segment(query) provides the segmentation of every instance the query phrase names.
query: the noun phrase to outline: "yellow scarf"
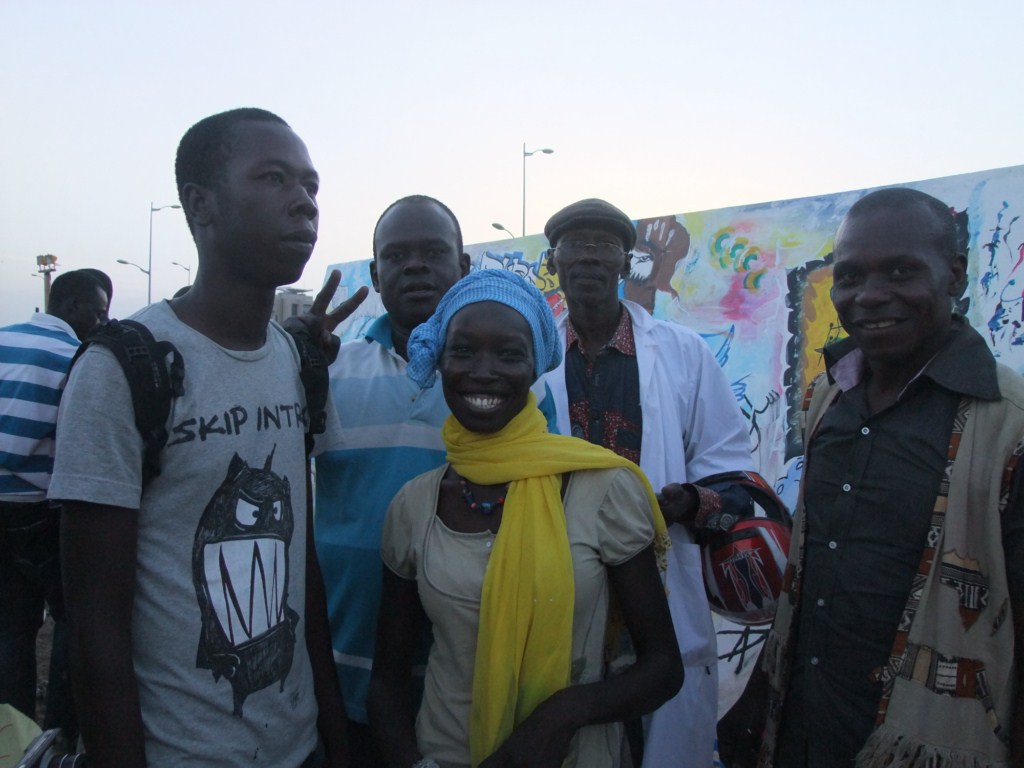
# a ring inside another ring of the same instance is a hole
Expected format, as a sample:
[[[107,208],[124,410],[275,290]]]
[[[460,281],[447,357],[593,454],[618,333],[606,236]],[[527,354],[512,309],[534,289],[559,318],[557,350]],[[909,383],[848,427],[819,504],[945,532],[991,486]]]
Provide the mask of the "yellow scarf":
[[[532,392],[526,407],[499,432],[487,434],[469,432],[450,415],[441,431],[453,469],[471,482],[488,485],[510,482],[501,523],[483,582],[474,674],[470,730],[471,763],[476,766],[494,752],[540,703],[570,683],[574,579],[564,512],[561,497],[561,474],[578,470],[619,467],[630,468],[643,483],[654,518],[658,547],[667,546],[668,533],[652,487],[638,466],[606,449],[577,438],[549,434]]]

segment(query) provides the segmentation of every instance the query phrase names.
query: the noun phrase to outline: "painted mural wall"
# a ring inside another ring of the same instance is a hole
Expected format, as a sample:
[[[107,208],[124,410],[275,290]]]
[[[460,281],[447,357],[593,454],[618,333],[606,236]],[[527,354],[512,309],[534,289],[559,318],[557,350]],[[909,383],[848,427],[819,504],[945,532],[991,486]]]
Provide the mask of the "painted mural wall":
[[[797,475],[802,444],[795,423],[803,392],[814,375],[823,370],[821,347],[843,335],[830,300],[832,243],[837,226],[851,205],[870,189],[638,220],[631,274],[621,285],[622,295],[645,306],[656,317],[689,326],[703,335],[732,383],[733,393],[749,422],[752,451],[761,474],[792,500],[795,489],[790,481]],[[1024,165],[906,184],[946,201],[956,211],[969,254],[969,287],[963,303],[964,314],[987,339],[999,360],[1024,373],[1024,231]],[[475,268],[498,268],[516,272],[542,289],[556,315],[566,310],[556,277],[547,271],[545,257],[548,243],[542,234],[524,238],[466,245]],[[339,332],[344,340],[360,337],[368,323],[383,310],[374,292]],[[339,301],[361,285],[369,285],[369,260],[332,265],[343,273]]]

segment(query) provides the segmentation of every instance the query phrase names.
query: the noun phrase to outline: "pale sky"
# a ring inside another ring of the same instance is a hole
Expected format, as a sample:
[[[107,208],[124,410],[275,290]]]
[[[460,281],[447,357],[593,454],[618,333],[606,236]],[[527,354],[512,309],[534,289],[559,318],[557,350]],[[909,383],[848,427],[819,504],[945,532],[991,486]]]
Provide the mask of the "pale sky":
[[[2,111],[0,130],[3,176],[0,182],[0,326],[24,320],[42,301],[42,280],[34,275],[36,254],[56,253],[60,269],[100,267],[115,280],[112,316],[125,317],[146,303],[146,275],[116,259],[147,265],[150,207],[177,203],[172,164],[177,143],[187,127],[208,114],[239,106],[259,106],[278,113],[302,136],[321,175],[319,244],[298,286],[317,288],[329,263],[370,257],[372,228],[380,212],[397,197],[419,192],[443,199],[458,215],[468,243],[500,239],[494,220],[520,234],[522,210],[522,146],[556,150],[527,159],[527,233],[540,232],[549,214],[580,197],[605,197],[636,219],[911,181],[1024,163],[1021,37],[1024,5],[1020,0],[971,4],[941,0],[834,2],[687,2],[683,0],[564,0],[388,2],[245,1],[0,0]],[[167,297],[187,281],[186,266],[196,269],[195,253],[180,210],[162,210],[153,215],[153,299]]]

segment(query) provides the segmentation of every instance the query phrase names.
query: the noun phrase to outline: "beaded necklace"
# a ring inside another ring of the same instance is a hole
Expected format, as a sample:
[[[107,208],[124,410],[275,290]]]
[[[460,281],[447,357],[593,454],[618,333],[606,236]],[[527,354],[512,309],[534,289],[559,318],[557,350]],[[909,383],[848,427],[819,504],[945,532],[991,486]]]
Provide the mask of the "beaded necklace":
[[[490,515],[505,503],[508,484],[505,484],[505,490],[497,500],[490,502],[477,501],[473,493],[469,488],[465,478],[459,478],[460,492],[462,497],[471,510],[475,511],[479,511],[486,515]]]

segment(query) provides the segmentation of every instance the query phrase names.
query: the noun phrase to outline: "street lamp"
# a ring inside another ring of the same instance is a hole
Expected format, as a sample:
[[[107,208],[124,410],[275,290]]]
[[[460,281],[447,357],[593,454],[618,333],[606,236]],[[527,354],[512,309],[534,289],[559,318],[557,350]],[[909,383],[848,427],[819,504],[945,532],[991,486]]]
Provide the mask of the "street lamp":
[[[121,264],[128,265],[132,266],[138,269],[145,274],[149,276],[150,272],[141,266],[133,262],[122,259],[117,259],[116,262]]]
[[[527,151],[525,141],[523,147],[523,178],[522,187],[523,193],[522,216],[522,232],[524,238],[526,233],[526,224],[525,220],[526,214],[526,159],[536,153],[551,154],[555,151],[550,148],[544,148]]]
[[[133,262],[122,259],[117,259],[116,263],[132,266],[136,268],[140,271],[147,275],[147,279],[150,286],[151,286],[151,275],[149,271],[141,266]]]
[[[191,286],[191,267],[180,263],[173,260],[171,263],[184,269],[187,273],[187,285]]]
[[[148,278],[147,295],[147,304],[151,304],[152,274],[152,246],[153,224],[153,213],[165,209],[180,209],[181,205],[172,204],[155,207],[151,201],[150,207],[149,230],[148,270],[141,270],[146,273]],[[117,260],[121,263],[128,263],[120,260]]]
[[[510,235],[514,239],[517,237],[513,233],[504,226],[497,222],[492,223],[492,227],[500,231],[503,231]]]

